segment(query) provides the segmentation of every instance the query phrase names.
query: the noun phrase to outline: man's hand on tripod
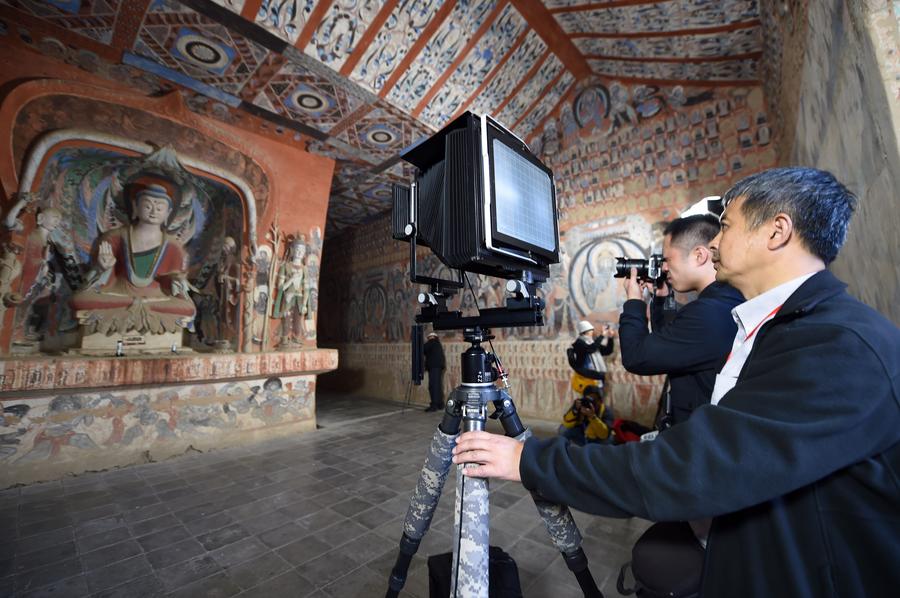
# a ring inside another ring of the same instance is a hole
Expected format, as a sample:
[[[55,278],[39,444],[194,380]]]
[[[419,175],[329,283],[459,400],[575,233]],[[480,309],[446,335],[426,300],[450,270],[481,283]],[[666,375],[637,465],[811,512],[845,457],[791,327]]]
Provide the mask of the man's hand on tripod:
[[[495,478],[513,481],[521,481],[519,473],[519,466],[523,443],[506,436],[493,434],[481,431],[463,433],[457,440],[457,445],[453,451],[453,463],[457,464],[470,463],[476,463],[477,467],[462,468],[463,474],[470,477]]]

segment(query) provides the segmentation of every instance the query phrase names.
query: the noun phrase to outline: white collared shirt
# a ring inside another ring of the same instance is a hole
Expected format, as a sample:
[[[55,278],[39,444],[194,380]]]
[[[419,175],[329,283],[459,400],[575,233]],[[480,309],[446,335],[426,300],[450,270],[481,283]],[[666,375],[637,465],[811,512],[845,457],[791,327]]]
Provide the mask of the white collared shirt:
[[[738,327],[730,355],[721,371],[717,376],[710,403],[715,406],[726,393],[734,387],[741,371],[751,351],[759,329],[766,322],[773,318],[784,303],[804,282],[815,274],[815,272],[798,277],[769,290],[739,305],[732,309],[732,316]]]

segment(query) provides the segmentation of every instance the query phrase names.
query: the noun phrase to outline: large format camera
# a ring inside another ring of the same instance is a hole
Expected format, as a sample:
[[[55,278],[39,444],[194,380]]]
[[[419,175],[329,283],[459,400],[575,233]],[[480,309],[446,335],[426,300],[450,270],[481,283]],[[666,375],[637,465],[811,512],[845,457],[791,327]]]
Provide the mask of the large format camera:
[[[393,196],[392,238],[427,246],[447,266],[454,269],[504,278],[522,278],[526,271],[538,283],[547,279],[550,265],[559,262],[559,251],[556,198],[552,171],[537,159],[524,142],[491,118],[466,112],[430,138],[406,151],[401,157],[416,167],[416,176],[410,188],[395,185]]]
[[[660,287],[666,280],[666,274],[662,268],[664,261],[664,257],[660,254],[653,254],[647,259],[636,259],[621,257],[616,258],[614,278],[629,278],[632,267],[637,270],[637,277],[639,281],[646,282],[652,282]]]
[[[405,151],[401,157],[415,167],[415,178],[409,187],[393,185],[392,238],[410,243],[410,280],[415,283],[429,285],[430,290],[419,294],[420,312],[412,332],[413,350],[412,379],[418,385],[423,375],[419,356],[423,339],[422,324],[429,323],[437,330],[543,325],[544,301],[535,291],[548,278],[550,265],[559,262],[557,210],[553,173],[529,149],[525,143],[495,120],[466,112],[431,137]],[[478,316],[468,317],[447,308],[447,299],[463,288],[466,272],[508,279],[506,307],[480,309]],[[422,275],[417,269],[417,250],[418,246],[426,246],[445,265],[455,272],[455,281]]]

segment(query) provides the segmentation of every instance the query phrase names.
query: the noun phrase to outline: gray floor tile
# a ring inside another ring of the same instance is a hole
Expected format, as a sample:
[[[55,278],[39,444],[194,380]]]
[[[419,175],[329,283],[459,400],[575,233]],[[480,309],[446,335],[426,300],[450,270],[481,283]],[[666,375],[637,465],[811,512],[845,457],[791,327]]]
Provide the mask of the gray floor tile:
[[[189,531],[181,525],[173,527],[145,535],[136,539],[146,553],[175,544],[188,539],[192,537]]]
[[[267,546],[271,548],[277,548],[288,544],[297,540],[306,534],[305,530],[293,522],[289,522],[258,535],[261,541]]]
[[[197,536],[197,540],[209,551],[215,550],[238,541],[249,536],[249,533],[239,524],[235,523],[211,532]]]
[[[268,513],[263,514],[253,518],[244,520],[241,524],[248,532],[259,535],[269,531],[292,523],[296,518],[289,515],[279,510],[275,510]]]
[[[47,566],[33,569],[23,572],[15,577],[15,581],[16,593],[20,594],[59,582],[69,577],[82,575],[82,568],[80,560],[76,557]]]
[[[210,554],[218,563],[224,567],[236,565],[260,556],[269,551],[269,548],[262,543],[258,538],[252,536],[243,539],[237,542],[210,552]]]
[[[370,529],[374,529],[391,520],[394,517],[390,513],[376,506],[357,514],[352,519]]]
[[[143,551],[140,544],[132,539],[130,539],[82,554],[81,558],[85,571],[91,571],[96,569],[105,567],[110,564],[131,557],[141,554]]]
[[[138,537],[157,532],[179,525],[180,521],[171,513],[166,513],[162,515],[134,523],[130,526],[134,536]]]
[[[52,584],[18,595],[24,598],[79,598],[89,596],[90,592],[84,575],[78,575],[64,579]],[[6,595],[1,590],[0,595]]]
[[[92,592],[98,592],[110,589],[153,573],[147,558],[142,554],[110,565],[87,572],[86,577],[89,588]]]
[[[165,568],[192,558],[204,553],[205,551],[201,544],[194,539],[189,539],[176,544],[155,550],[146,555],[153,568],[157,570]]]
[[[352,497],[340,503],[331,505],[331,509],[347,517],[352,517],[372,507],[373,504],[357,497]]]
[[[6,547],[15,548],[14,553],[23,554],[46,548],[73,540],[74,531],[74,527],[66,527],[24,538],[15,543],[3,542]]]
[[[74,541],[70,540],[30,552],[17,555],[15,570],[17,574],[27,570],[53,564],[57,562],[76,557],[77,553]]]
[[[318,587],[323,587],[334,581],[340,577],[357,568],[357,563],[352,559],[344,554],[339,550],[333,550],[318,557],[300,565],[296,569],[301,575],[311,581]]]
[[[125,583],[116,587],[99,592],[93,595],[92,598],[154,598],[162,595],[164,589],[158,578],[152,574],[148,574],[142,576],[136,577]]]
[[[235,595],[241,592],[241,588],[230,579],[226,572],[220,572],[208,577],[202,579],[173,592],[168,595],[172,598],[196,598],[201,596],[212,598],[222,598]]]
[[[77,538],[76,544],[80,553],[85,553],[127,540],[131,538],[131,534],[129,529],[124,525],[117,528],[95,534]]]
[[[158,571],[158,576],[166,590],[170,592],[209,576],[219,572],[223,569],[210,555],[204,555],[171,566]]]
[[[335,598],[366,598],[383,595],[387,588],[387,584],[385,578],[366,568],[362,568],[351,572],[322,588],[326,594]]]
[[[315,589],[315,585],[293,570],[287,572],[265,581],[241,594],[241,598],[270,598],[279,596],[302,597],[309,596]]]
[[[184,525],[190,533],[196,536],[204,534],[227,526],[234,523],[233,519],[224,512],[218,512],[203,518],[186,521]]]
[[[313,537],[304,537],[275,550],[277,554],[293,565],[301,565],[331,550],[331,546],[323,541]]]
[[[356,539],[369,531],[366,527],[358,523],[346,519],[317,532],[313,535],[334,547],[339,546]]]
[[[273,552],[268,552],[261,556],[228,568],[227,571],[230,578],[243,589],[252,588],[293,568],[288,562]]]
[[[330,526],[340,521],[347,521],[344,516],[328,508],[317,511],[317,512],[297,520],[298,524],[310,533],[318,531]]]

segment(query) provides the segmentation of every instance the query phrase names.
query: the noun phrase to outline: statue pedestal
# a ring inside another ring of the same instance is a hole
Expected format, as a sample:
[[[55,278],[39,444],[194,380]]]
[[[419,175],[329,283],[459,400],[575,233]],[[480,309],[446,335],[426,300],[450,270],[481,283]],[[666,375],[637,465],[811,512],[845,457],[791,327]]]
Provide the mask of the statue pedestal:
[[[80,347],[76,352],[87,355],[116,355],[118,342],[122,340],[122,349],[126,355],[135,355],[171,353],[174,347],[176,352],[182,351],[183,334],[181,331],[158,334],[143,334],[132,331],[123,334],[116,334],[108,335],[97,333],[82,336]]]

